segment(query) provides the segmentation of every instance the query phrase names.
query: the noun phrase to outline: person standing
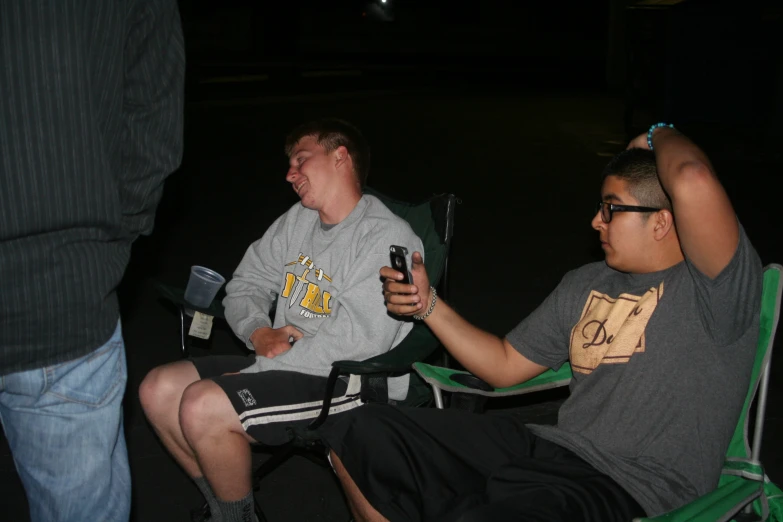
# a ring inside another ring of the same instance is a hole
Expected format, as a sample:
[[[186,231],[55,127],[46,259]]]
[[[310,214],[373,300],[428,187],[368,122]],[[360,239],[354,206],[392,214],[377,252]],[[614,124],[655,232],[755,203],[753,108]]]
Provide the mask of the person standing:
[[[28,499],[32,521],[129,520],[131,482],[123,430],[122,405],[127,373],[116,291],[129,260],[133,240],[151,233],[165,178],[180,166],[183,145],[184,41],[176,0],[131,0],[127,2],[6,0],[0,3],[0,269],[0,418]]]

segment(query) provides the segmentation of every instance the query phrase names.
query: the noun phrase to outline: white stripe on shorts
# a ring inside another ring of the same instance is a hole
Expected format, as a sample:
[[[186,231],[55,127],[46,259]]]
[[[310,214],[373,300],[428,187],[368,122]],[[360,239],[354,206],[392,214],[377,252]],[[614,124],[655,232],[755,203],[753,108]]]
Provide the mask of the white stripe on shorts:
[[[313,419],[319,415],[323,405],[323,400],[301,403],[268,407],[245,411],[239,417],[246,432],[251,426]],[[363,404],[359,395],[361,384],[361,375],[350,375],[348,386],[344,395],[333,399],[329,411],[330,415],[351,410]]]

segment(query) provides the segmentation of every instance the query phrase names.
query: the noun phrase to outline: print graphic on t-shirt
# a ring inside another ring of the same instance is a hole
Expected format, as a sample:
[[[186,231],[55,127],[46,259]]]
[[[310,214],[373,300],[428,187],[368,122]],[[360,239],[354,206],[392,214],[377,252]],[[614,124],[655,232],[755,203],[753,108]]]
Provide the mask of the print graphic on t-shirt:
[[[321,288],[322,281],[332,282],[332,279],[320,268],[316,268],[314,263],[310,257],[300,253],[298,260],[286,264],[285,266],[293,266],[294,270],[303,269],[299,275],[293,271],[285,273],[285,285],[280,297],[288,299],[288,308],[292,308],[297,303],[302,309],[299,314],[308,318],[327,318],[331,313],[330,303],[331,299],[331,294]]]
[[[579,322],[572,328],[570,346],[570,360],[573,371],[589,375],[599,364],[626,364],[634,354],[645,351],[645,329],[663,294],[663,281],[658,288],[650,288],[642,297],[623,293],[616,299],[594,290],[589,295]]]

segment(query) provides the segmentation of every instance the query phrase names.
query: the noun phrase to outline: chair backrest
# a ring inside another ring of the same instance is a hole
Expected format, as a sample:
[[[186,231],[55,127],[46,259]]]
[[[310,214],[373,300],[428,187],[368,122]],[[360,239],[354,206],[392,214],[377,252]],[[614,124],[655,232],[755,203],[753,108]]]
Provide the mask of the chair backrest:
[[[456,203],[456,197],[452,194],[444,194],[436,195],[421,203],[411,203],[397,200],[389,197],[369,187],[365,187],[364,192],[378,198],[396,215],[407,221],[413,230],[421,239],[425,250],[424,255],[427,272],[432,284],[437,287],[441,294],[448,291],[448,258],[454,223],[454,210]]]
[[[407,221],[415,233],[421,238],[424,248],[425,265],[431,284],[437,288],[440,296],[446,298],[448,294],[448,261],[454,227],[454,216],[457,199],[454,194],[444,194],[436,195],[420,203],[409,203],[393,199],[367,186],[364,192],[378,198],[394,213]],[[410,368],[414,362],[423,361],[437,349],[440,343],[425,324],[416,322],[406,338],[392,350],[365,361]],[[405,403],[412,405],[430,399],[429,389],[424,385],[414,390],[412,385]]]
[[[779,319],[781,306],[781,296],[783,292],[783,279],[781,275],[783,267],[777,264],[770,264],[765,267],[763,275],[763,283],[759,335],[756,355],[751,377],[751,382],[740,417],[726,454],[726,459],[751,459],[757,463],[760,459],[760,454],[770,368],[770,363],[775,335]],[[748,429],[750,408],[758,390],[758,398],[756,405],[754,434],[752,448],[748,442]],[[728,476],[723,476],[720,483],[728,480]]]

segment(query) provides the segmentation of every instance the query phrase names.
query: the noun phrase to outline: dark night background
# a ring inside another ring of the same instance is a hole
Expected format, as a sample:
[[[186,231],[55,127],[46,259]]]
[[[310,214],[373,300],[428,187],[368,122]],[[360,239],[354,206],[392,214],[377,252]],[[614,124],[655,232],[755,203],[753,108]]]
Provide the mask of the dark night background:
[[[160,446],[144,418],[137,399],[138,384],[150,368],[178,358],[178,317],[155,293],[155,281],[185,285],[190,265],[203,264],[229,277],[248,245],[297,199],[284,179],[287,160],[282,150],[284,135],[298,123],[321,116],[339,116],[363,129],[374,150],[369,185],[399,199],[420,200],[433,193],[454,192],[459,198],[451,262],[451,302],[469,321],[502,336],[552,290],[566,270],[602,257],[595,233],[590,227],[602,166],[633,137],[658,121],[672,122],[708,152],[763,263],[783,262],[783,254],[776,219],[782,161],[778,135],[783,109],[783,8],[779,3],[682,0],[526,1],[455,2],[406,0],[273,2],[180,0],[187,50],[185,154],[181,168],[167,180],[153,235],[138,240],[120,292],[129,371],[126,399],[126,426],[134,488],[133,521],[188,520],[189,509],[200,505],[200,495]],[[297,456],[266,480],[257,496],[271,521],[346,521],[349,513],[330,471]],[[773,481],[783,483],[783,461],[779,447],[783,426],[778,403],[783,399],[783,355],[774,359],[762,458]],[[26,502],[4,439],[0,439],[0,520],[27,521]],[[527,408],[533,421],[551,422],[561,396],[544,396],[540,399],[519,398],[496,403],[494,409]],[[198,353],[243,353],[226,327],[217,325],[211,345]]]

